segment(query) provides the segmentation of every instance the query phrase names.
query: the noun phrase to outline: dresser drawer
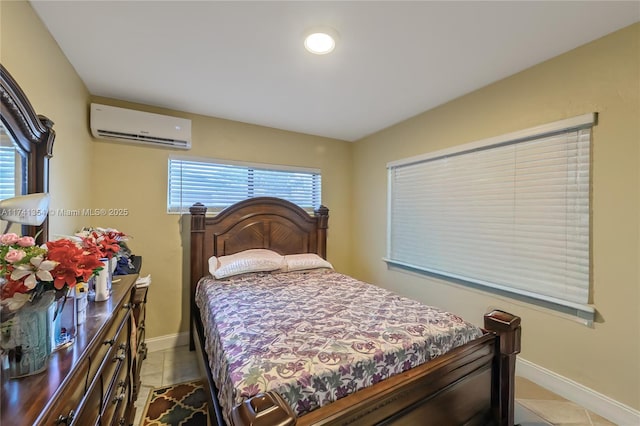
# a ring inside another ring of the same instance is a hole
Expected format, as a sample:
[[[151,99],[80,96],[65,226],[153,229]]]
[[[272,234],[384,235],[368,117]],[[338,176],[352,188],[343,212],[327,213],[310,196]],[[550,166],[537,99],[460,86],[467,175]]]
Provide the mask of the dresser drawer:
[[[73,424],[79,426],[85,426],[98,425],[100,421],[100,413],[102,398],[102,387],[99,381],[94,386],[90,388],[81,407],[74,420]]]
[[[102,379],[103,387],[103,394],[105,397],[103,400],[103,408],[108,402],[108,395],[110,391],[115,385],[117,381],[116,379],[120,371],[128,372],[130,355],[129,357],[129,348],[128,333],[124,332],[127,328],[125,325],[122,332],[118,335],[111,352],[109,352],[105,361],[105,365],[100,374]]]
[[[132,406],[133,402],[127,404],[127,400],[130,400],[131,389],[129,387],[126,391],[126,395],[124,400],[118,402],[116,409],[113,416],[112,425],[117,426],[124,426],[128,424],[127,419],[127,408]]]
[[[103,410],[101,417],[101,425],[104,426],[114,424],[118,424],[119,417],[117,416],[124,417],[124,408],[126,408],[129,402],[130,397],[130,393],[128,373],[128,367],[126,363],[122,363],[117,366],[116,374],[106,395],[105,398]]]
[[[118,310],[114,315],[116,317],[108,330],[103,336],[101,345],[94,353],[90,355],[90,365],[88,379],[88,383],[91,383],[104,367],[111,362],[109,358],[111,358],[109,354],[114,351],[114,348],[117,347],[116,342],[123,333],[127,334],[128,320],[130,313],[130,306],[127,302],[123,307]]]
[[[59,424],[71,424],[75,419],[83,407],[89,363],[85,360],[77,365],[75,373],[66,384],[51,410],[51,414],[46,424],[56,425]]]

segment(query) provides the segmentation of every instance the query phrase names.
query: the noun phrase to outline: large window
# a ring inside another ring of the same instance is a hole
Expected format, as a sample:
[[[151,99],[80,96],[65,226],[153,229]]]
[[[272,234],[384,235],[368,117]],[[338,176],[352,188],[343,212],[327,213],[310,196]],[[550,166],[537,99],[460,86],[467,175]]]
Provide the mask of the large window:
[[[591,129],[595,118],[594,113],[514,133],[388,164],[389,185],[387,261],[394,265],[435,274],[530,301],[574,315],[588,322],[593,320],[594,310],[590,304],[590,203],[590,155]]]
[[[321,175],[319,170],[286,166],[244,163],[216,160],[193,159],[172,156],[169,160],[168,213],[188,212],[189,207],[197,202],[203,203],[211,211],[218,211],[230,205],[245,199],[260,196],[271,196],[285,199],[309,210],[319,207],[321,203]]]

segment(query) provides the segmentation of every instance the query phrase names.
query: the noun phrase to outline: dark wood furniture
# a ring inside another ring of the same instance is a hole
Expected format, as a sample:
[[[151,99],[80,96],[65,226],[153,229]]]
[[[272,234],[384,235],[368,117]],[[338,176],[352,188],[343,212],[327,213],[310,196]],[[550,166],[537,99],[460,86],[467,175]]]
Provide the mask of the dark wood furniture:
[[[0,82],[1,116],[3,126],[9,134],[16,148],[22,159],[21,170],[22,181],[20,186],[22,194],[49,192],[49,159],[52,155],[55,133],[52,128],[53,122],[43,115],[37,115],[28,99],[18,84],[0,63]],[[48,236],[48,217],[41,226],[23,226],[22,235],[37,236],[37,243],[47,242]]]
[[[146,307],[148,287],[136,287],[133,296],[133,308],[132,315],[136,326],[135,328],[137,347],[132,349],[132,370],[133,375],[132,386],[132,401],[136,401],[141,386],[140,375],[143,360],[147,358],[147,346],[145,342],[146,318]],[[134,419],[133,414],[127,418]]]
[[[329,404],[296,419],[280,397],[271,393],[258,395],[235,408],[232,414],[236,426],[254,424],[302,425],[375,424],[434,425],[514,425],[514,379],[516,355],[520,350],[520,318],[501,311],[495,311],[484,316],[486,332],[483,336],[436,359]],[[229,207],[214,217],[205,217],[206,207],[197,204],[191,207],[191,348],[197,350],[207,375],[211,399],[211,417],[220,424],[224,424],[217,399],[217,389],[210,372],[199,311],[194,302],[195,289],[200,278],[208,274],[208,257],[232,254],[249,248],[268,248],[283,254],[311,252],[326,258],[326,240],[329,210],[322,206],[312,217],[302,209],[284,200],[267,197],[246,200]]]
[[[112,297],[105,302],[89,302],[85,323],[79,326],[75,342],[68,347],[52,353],[47,370],[39,374],[23,378],[7,380],[3,378],[1,399],[0,424],[5,425],[112,425],[132,425],[135,413],[134,403],[139,382],[139,367],[134,368],[134,353],[141,346],[140,334],[134,331],[134,316],[142,311],[144,300],[135,288],[136,274],[114,277]],[[135,362],[141,362],[142,358],[138,355]],[[134,333],[139,340],[132,339]]]

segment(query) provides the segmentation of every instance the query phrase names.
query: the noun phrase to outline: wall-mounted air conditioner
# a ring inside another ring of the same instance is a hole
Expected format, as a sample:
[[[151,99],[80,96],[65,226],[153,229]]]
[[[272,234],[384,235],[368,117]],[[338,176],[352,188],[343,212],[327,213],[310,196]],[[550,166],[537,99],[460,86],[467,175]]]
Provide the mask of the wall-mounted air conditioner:
[[[90,124],[92,134],[97,138],[124,142],[148,144],[160,147],[184,149],[191,149],[191,120],[134,110],[92,103],[91,105]]]

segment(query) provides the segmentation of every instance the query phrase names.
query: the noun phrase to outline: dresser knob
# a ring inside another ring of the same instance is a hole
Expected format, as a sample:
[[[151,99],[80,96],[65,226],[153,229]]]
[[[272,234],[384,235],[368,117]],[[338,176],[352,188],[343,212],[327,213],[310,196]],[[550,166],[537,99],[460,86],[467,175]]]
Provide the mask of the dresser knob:
[[[118,347],[120,348],[118,349],[125,350],[127,349],[127,344],[125,343],[121,343]]]
[[[119,402],[124,400],[125,398],[125,394],[123,393],[113,398],[112,401],[113,404],[117,404]]]
[[[106,340],[102,343],[105,345],[109,345],[112,346],[115,342],[115,338],[111,338],[113,339]]]
[[[113,360],[114,362],[120,360],[118,361],[122,361],[127,357],[123,354],[120,354],[115,356],[114,356]]]
[[[60,415],[56,420],[55,424],[58,425],[69,425],[72,421],[75,416],[75,414],[74,410],[70,410],[70,411],[67,416]]]
[[[131,303],[125,303],[122,308],[125,309],[130,309],[131,307]]]

